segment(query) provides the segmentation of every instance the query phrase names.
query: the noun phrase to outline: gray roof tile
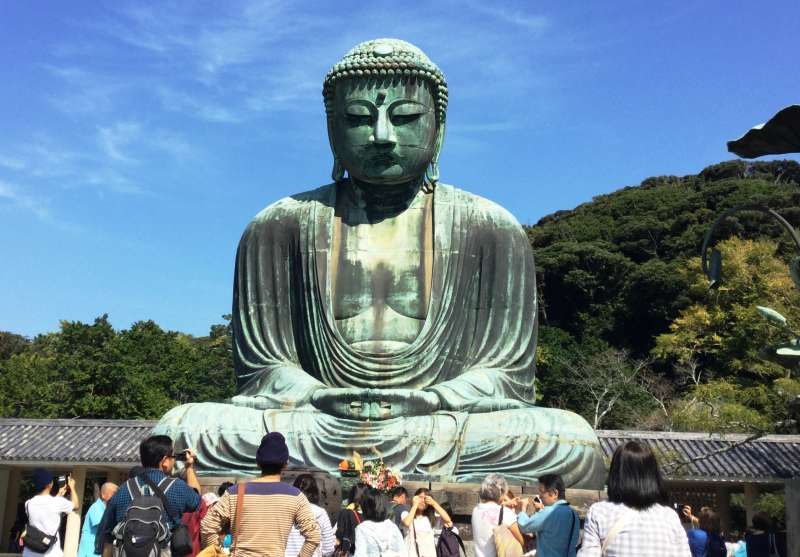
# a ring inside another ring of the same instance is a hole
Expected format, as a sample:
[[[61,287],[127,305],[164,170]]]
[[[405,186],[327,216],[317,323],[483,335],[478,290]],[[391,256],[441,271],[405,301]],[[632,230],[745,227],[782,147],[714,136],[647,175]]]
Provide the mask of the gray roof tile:
[[[156,422],[152,421],[122,420],[74,420],[0,419],[0,461],[11,461],[64,462],[134,464],[139,462],[138,447],[141,440],[147,436]]]
[[[800,435],[769,435],[694,462],[682,468],[674,475],[674,479],[698,479],[728,481],[771,481],[800,476]],[[742,433],[725,435],[705,433],[599,430],[597,434],[606,457],[610,459],[618,445],[629,440],[637,440],[656,450],[657,455],[679,460],[686,460],[726,448],[748,437]]]

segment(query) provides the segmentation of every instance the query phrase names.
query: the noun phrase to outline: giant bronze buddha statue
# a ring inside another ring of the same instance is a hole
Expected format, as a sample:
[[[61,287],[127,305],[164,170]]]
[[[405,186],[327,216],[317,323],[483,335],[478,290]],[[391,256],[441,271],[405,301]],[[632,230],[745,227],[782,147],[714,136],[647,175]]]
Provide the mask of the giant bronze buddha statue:
[[[253,456],[264,432],[276,430],[286,435],[293,461],[333,471],[354,449],[366,454],[380,453],[389,465],[404,472],[436,475],[454,481],[477,481],[489,472],[499,472],[514,480],[532,480],[544,473],[561,473],[568,485],[586,487],[602,486],[604,467],[596,435],[586,421],[571,412],[534,406],[537,309],[534,262],[526,235],[516,220],[499,205],[439,181],[439,156],[444,138],[448,90],[443,73],[418,48],[401,40],[381,39],[356,45],[326,76],[323,91],[335,168],[331,184],[280,200],[260,212],[244,231],[237,252],[233,301],[233,342],[238,395],[226,403],[197,403],[178,406],[163,417],[156,429],[196,451],[204,473],[249,472],[253,467]]]

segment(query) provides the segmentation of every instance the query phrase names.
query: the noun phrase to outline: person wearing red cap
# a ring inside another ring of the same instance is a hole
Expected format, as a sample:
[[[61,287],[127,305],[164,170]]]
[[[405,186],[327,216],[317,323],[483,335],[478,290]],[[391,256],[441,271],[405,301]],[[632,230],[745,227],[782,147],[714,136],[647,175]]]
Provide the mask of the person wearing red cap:
[[[218,543],[222,532],[230,530],[233,536],[232,556],[237,557],[283,557],[290,531],[294,525],[305,539],[298,557],[312,557],[321,540],[320,530],[309,502],[303,493],[297,488],[281,481],[281,474],[288,464],[289,452],[283,435],[277,432],[270,432],[263,437],[256,455],[256,463],[261,471],[261,476],[253,480],[232,486],[223,494],[219,502],[210,509],[201,522],[201,538],[204,547]]]

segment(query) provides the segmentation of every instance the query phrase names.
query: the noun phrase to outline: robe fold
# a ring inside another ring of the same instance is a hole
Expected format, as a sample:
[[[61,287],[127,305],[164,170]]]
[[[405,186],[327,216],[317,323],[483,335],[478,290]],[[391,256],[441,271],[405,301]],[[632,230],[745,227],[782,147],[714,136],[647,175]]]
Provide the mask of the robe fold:
[[[333,184],[277,201],[257,215],[244,232],[237,251],[233,305],[234,360],[237,377],[237,396],[228,404],[202,403],[179,406],[165,415],[155,430],[172,436],[178,446],[193,447],[207,473],[253,470],[253,456],[265,431],[281,431],[286,436],[292,461],[332,471],[355,450],[367,455],[377,451],[393,469],[463,481],[479,481],[488,472],[504,473],[512,480],[532,481],[543,473],[561,473],[569,487],[601,487],[605,468],[595,433],[584,419],[570,412],[534,407],[537,310],[534,261],[524,230],[508,212],[491,202],[448,185],[438,184],[433,193],[434,252],[429,307],[421,332],[411,344],[393,353],[379,354],[362,352],[351,347],[340,334],[333,315],[330,267],[337,187]],[[311,396],[318,388],[420,389],[438,394],[442,406],[439,412],[374,421],[337,418],[310,406]]]
[[[388,354],[369,354],[352,349],[339,333],[333,318],[330,269],[336,186],[332,185],[282,200],[262,211],[249,225],[240,242],[236,263],[233,320],[236,369],[241,395],[268,395],[264,408],[283,408],[304,404],[310,391],[323,386],[336,387],[427,389],[438,393],[446,410],[468,410],[490,398],[534,403],[534,364],[537,318],[535,274],[532,254],[524,231],[508,212],[491,202],[444,184],[434,189],[434,258],[430,302],[423,328],[415,341],[400,351]]]

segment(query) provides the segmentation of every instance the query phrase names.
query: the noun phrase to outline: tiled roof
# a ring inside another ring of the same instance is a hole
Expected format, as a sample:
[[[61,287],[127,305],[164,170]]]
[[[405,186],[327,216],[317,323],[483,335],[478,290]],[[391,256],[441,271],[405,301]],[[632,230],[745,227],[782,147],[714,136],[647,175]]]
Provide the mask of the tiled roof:
[[[138,463],[138,444],[148,434],[157,422],[141,420],[70,420],[0,419],[0,462],[51,462],[130,465]],[[786,436],[771,435],[693,463],[681,469],[675,478],[726,481],[771,481],[800,476],[800,435]],[[598,430],[597,434],[606,457],[610,459],[616,447],[627,440],[635,439],[652,447],[661,459],[686,460],[699,455],[712,453],[747,437],[743,435],[718,435],[706,433],[657,432],[611,430]]]
[[[146,437],[156,422],[152,421],[124,420],[88,420],[0,419],[0,461],[33,462],[58,462],[130,465],[139,463],[138,447],[141,440]]]
[[[637,440],[651,447],[664,465],[664,460],[675,462],[686,461],[701,455],[712,455],[691,463],[670,475],[675,479],[684,479],[730,481],[773,481],[800,476],[800,435],[769,435],[741,445],[730,447],[746,439],[748,435],[738,434],[724,435],[705,433],[598,430],[597,434],[606,457],[610,459],[618,445],[629,440]],[[712,454],[726,448],[731,449]]]

